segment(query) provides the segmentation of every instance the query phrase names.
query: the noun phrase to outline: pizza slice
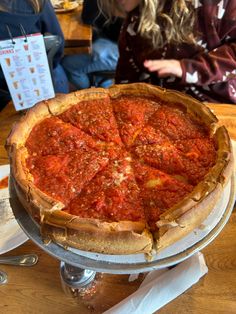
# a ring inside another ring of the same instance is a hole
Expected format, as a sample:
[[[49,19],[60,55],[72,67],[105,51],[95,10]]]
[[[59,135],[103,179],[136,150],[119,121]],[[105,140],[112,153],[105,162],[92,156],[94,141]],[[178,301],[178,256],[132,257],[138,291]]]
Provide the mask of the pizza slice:
[[[185,166],[186,159],[185,159],[183,154],[179,151],[175,147],[171,142],[161,143],[136,146],[131,149],[132,155],[136,158],[140,159],[140,161],[159,170],[163,171],[169,174],[179,174],[183,173],[186,167]]]
[[[151,230],[153,231],[157,230],[156,223],[159,219],[160,215],[183,199],[185,196],[193,190],[194,186],[190,184],[184,182],[168,174],[156,169],[149,166],[143,164],[138,161],[133,161],[133,168],[135,175],[135,177],[140,189],[140,197],[141,197],[145,212],[145,216]]]
[[[162,132],[171,140],[178,140],[207,137],[208,131],[205,126],[199,123],[195,120],[191,119],[190,115],[186,112],[177,107],[164,105],[159,108],[155,112],[149,119],[148,124],[153,127],[160,130]]]
[[[72,152],[68,154],[58,155],[34,156],[27,158],[27,166],[33,177],[33,182],[38,188],[49,196],[54,198],[64,204],[67,204],[80,192],[84,185],[88,183],[108,162],[108,158],[99,154],[99,152],[91,150],[89,152],[83,151]]]
[[[195,185],[202,180],[209,170],[216,162],[216,152],[213,141],[202,138],[202,139],[176,141],[175,143],[168,142],[161,144],[152,144],[133,147],[131,151],[133,155],[141,161],[157,169],[172,175],[175,175],[183,181]]]
[[[68,203],[69,200],[75,197],[76,193],[75,188],[73,182],[69,177],[65,175],[65,169],[67,168],[69,161],[69,155],[47,155],[45,156],[40,156],[28,157],[26,165],[30,172],[33,177],[33,183],[42,191],[49,196],[54,198],[63,203]]]
[[[121,144],[121,141],[117,127],[109,97],[102,99],[96,99],[92,101],[85,100],[75,105],[59,115],[59,118],[66,122],[70,123],[76,127],[82,130],[92,136],[103,141],[108,142],[113,142],[117,144]]]
[[[217,154],[217,149],[214,140],[210,138],[199,138],[195,139],[178,140],[174,142],[174,147],[178,150],[185,160],[185,169],[184,171],[187,175],[190,182],[195,185],[202,180],[209,170],[216,162]]]
[[[145,124],[150,116],[157,110],[159,104],[149,99],[140,97],[130,96],[123,96],[123,97],[112,99],[112,104],[119,131],[122,140],[126,147],[130,147],[132,145],[142,128]]]
[[[153,144],[161,145],[166,146],[170,144],[171,146],[171,142],[170,140],[163,132],[158,129],[155,128],[150,125],[145,125],[140,131],[139,133],[134,140],[132,144],[132,148],[130,149],[133,149],[133,147],[138,146]]]
[[[25,145],[31,155],[53,155],[62,154],[73,151],[77,150],[81,150],[86,151],[93,149],[98,149],[98,145],[94,139],[82,131],[68,123],[63,122],[63,121],[56,117],[50,117],[37,124],[33,129],[30,134],[27,140]]]
[[[82,131],[68,123],[66,123],[55,117],[51,117],[36,125],[33,129],[26,143],[27,152],[26,164],[33,177],[32,180],[37,187],[49,196],[53,197],[64,204],[67,204],[75,195],[79,193],[85,183],[90,181],[96,173],[102,169],[108,162],[109,154],[103,151],[101,147],[88,135]]]
[[[42,232],[45,236],[50,235],[50,239],[55,239],[58,243],[71,245],[87,251],[94,251],[102,253],[117,254],[128,254],[141,252],[145,252],[149,253],[153,244],[153,239],[151,234],[147,228],[144,211],[140,197],[140,191],[133,174],[130,163],[130,157],[125,151],[120,151],[119,156],[115,159],[111,160],[108,165],[96,174],[96,175],[70,203],[66,207],[59,211],[50,211],[44,213]]]
[[[134,177],[130,162],[130,157],[125,151],[120,151],[120,155],[115,159],[109,162],[107,166],[97,173],[95,177],[88,183],[77,197],[70,202],[65,211],[70,213],[70,214],[85,218],[91,218],[100,219],[106,221],[145,221],[143,208],[139,198],[139,190]]]

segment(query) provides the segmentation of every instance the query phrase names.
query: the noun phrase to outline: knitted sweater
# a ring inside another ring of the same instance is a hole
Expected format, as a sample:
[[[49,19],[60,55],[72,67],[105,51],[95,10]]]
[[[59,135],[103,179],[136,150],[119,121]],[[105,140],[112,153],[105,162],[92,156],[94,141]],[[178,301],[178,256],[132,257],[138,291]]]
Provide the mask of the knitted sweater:
[[[200,34],[196,45],[185,44],[175,45],[166,44],[162,49],[153,49],[150,43],[147,39],[143,39],[137,32],[137,27],[139,20],[139,15],[137,9],[129,13],[126,19],[120,35],[119,45],[120,55],[117,68],[116,77],[116,83],[127,83],[145,81],[154,84],[159,84],[166,88],[174,89],[185,92],[202,101],[225,103],[236,103],[236,0],[194,0],[197,17],[195,30]],[[147,69],[143,66],[143,62],[148,59],[176,59],[180,60],[183,73],[182,79],[178,79],[173,77],[162,79],[157,83],[156,75],[148,73]]]

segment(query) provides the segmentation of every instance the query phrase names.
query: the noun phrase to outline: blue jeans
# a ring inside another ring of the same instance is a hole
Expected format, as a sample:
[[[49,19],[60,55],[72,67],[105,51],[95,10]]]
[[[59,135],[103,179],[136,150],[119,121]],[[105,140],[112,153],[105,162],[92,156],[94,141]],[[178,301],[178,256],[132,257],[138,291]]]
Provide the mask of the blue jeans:
[[[53,70],[53,81],[55,93],[69,93],[69,84],[67,76],[63,68],[59,63]]]
[[[107,39],[103,38],[99,38],[93,42],[91,54],[82,54],[65,56],[62,61],[62,65],[67,73],[69,81],[76,86],[77,89],[83,89],[91,87],[91,77],[90,73],[100,71],[115,71],[119,55],[118,50],[117,44]],[[95,77],[95,82],[97,86],[104,87],[109,87],[113,82],[111,79],[103,80],[103,83],[99,83],[102,77]]]

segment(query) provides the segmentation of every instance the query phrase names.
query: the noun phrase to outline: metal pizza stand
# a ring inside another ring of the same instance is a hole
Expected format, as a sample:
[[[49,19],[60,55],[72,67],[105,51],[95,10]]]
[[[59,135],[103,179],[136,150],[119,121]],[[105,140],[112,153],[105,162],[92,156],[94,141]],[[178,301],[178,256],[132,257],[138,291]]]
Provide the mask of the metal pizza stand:
[[[15,218],[23,230],[30,239],[44,251],[61,261],[60,268],[60,272],[63,288],[73,289],[84,289],[93,282],[97,272],[115,274],[131,274],[140,273],[172,266],[177,264],[191,256],[205,247],[218,235],[228,221],[234,206],[235,198],[235,180],[233,175],[230,181],[229,181],[222,194],[221,198],[208,217],[201,226],[179,241],[155,255],[151,261],[147,260],[144,254],[121,255],[110,255],[87,252],[72,248],[65,248],[57,244],[52,242],[46,245],[42,240],[40,232],[40,227],[28,214],[18,199],[16,193],[12,180],[10,178],[10,201]]]

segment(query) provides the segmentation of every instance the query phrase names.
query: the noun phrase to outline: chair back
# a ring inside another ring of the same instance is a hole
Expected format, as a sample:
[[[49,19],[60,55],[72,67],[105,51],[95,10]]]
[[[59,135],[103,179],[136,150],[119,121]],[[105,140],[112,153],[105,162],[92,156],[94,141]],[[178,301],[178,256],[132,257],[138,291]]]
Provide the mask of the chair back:
[[[53,62],[55,54],[57,53],[60,47],[62,42],[62,38],[60,37],[61,36],[48,34],[49,35],[44,35],[44,41],[47,55],[48,59],[49,66],[52,78],[53,81]]]

